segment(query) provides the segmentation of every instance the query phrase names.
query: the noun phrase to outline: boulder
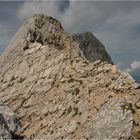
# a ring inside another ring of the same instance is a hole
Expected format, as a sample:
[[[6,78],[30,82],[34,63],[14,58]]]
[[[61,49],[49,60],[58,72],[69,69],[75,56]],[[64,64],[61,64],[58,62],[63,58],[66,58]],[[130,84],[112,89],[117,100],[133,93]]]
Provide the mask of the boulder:
[[[9,139],[11,139],[15,137],[17,132],[18,134],[20,130],[20,126],[19,122],[16,117],[14,112],[7,106],[1,101],[0,102],[0,138],[4,140]]]
[[[4,118],[2,114],[0,112],[0,139],[3,140],[9,140],[7,139],[11,140],[12,138],[11,132],[9,130]]]
[[[113,100],[104,104],[101,108],[97,114],[96,118],[92,125],[93,125],[93,128],[91,132],[91,138],[96,139],[101,139],[99,140],[108,139],[127,139],[131,136],[131,132],[133,127],[133,116],[132,112],[133,109],[130,104],[123,100]]]

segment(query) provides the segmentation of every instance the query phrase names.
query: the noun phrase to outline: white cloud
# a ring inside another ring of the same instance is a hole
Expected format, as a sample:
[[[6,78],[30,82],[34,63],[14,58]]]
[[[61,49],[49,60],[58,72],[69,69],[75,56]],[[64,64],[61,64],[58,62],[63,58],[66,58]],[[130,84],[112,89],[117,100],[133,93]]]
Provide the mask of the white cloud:
[[[118,67],[122,67],[123,63],[121,62],[119,62],[115,65]]]
[[[54,1],[50,2],[52,1],[48,1],[44,2],[43,1],[39,2],[24,2],[21,6],[21,8],[20,6],[17,12],[17,15],[19,19],[23,19],[33,15],[34,14],[38,13],[42,13],[50,16],[56,17],[56,18],[60,16],[60,13],[58,9],[59,2],[58,1]]]
[[[131,63],[130,68],[128,68],[124,71],[126,71],[130,73],[136,73],[140,72],[140,61],[135,61],[132,63]]]
[[[131,68],[135,70],[140,68],[140,62],[139,61],[135,61],[131,64]]]

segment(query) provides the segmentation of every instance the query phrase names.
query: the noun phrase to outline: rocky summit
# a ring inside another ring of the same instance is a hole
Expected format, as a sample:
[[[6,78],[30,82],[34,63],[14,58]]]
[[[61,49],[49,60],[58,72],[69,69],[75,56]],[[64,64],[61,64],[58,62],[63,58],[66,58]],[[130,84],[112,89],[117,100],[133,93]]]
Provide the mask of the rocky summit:
[[[0,104],[0,139],[7,139],[17,138],[28,139],[93,139],[129,139],[136,140],[140,139],[140,91],[139,86],[129,74],[121,71],[115,66],[102,43],[90,32],[72,34],[66,33],[63,28],[60,22],[53,18],[41,14],[37,14],[26,20],[9,44],[7,48],[0,57],[0,99],[2,100]]]

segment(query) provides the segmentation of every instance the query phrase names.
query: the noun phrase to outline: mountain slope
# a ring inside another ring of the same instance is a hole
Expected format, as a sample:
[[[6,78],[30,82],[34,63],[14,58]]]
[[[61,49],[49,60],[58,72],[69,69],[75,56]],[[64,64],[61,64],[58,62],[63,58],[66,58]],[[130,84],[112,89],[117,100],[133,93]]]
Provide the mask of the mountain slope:
[[[96,130],[100,131],[100,127],[94,128],[95,119],[104,104],[110,104],[110,100],[117,100],[114,111],[118,111],[121,105],[121,115],[126,118],[126,120],[121,120],[127,122],[126,116],[128,112],[128,120],[135,121],[135,125],[130,123],[130,125],[123,123],[118,119],[117,122],[122,128],[119,133],[112,135],[110,133],[106,133],[106,138],[122,138],[137,137],[139,118],[139,110],[138,104],[140,99],[139,94],[139,90],[134,89],[138,87],[129,74],[121,72],[113,64],[103,45],[90,33],[77,34],[72,36],[65,32],[58,21],[50,17],[42,15],[34,15],[26,21],[16,34],[7,48],[0,58],[0,96],[2,100],[14,110],[22,125],[22,134],[29,138],[50,138],[55,139],[62,138],[99,138],[104,132],[100,132],[102,134],[95,137],[93,135]],[[111,129],[113,120],[107,120],[111,122],[106,127]],[[124,133],[124,130],[128,130],[129,133]],[[114,131],[119,129],[114,126]],[[131,110],[135,109],[135,113]]]

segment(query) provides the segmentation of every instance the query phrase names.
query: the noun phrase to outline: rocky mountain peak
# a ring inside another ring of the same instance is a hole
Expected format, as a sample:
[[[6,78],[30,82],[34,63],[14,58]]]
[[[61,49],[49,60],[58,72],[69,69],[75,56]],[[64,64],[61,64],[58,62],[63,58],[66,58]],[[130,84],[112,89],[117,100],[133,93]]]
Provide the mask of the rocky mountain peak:
[[[0,68],[4,67],[3,68],[3,71],[6,64],[10,65],[9,64],[11,60],[12,61],[26,52],[30,49],[31,44],[35,43],[39,43],[41,45],[48,45],[57,49],[65,51],[65,55],[69,53],[71,49],[71,56],[76,57],[76,55],[81,57],[88,61],[93,62],[97,60],[106,61],[109,63],[112,63],[110,56],[106,52],[105,48],[100,42],[91,32],[87,32],[78,34],[75,34],[71,35],[65,32],[62,27],[60,22],[53,18],[42,14],[36,14],[29,18],[28,18],[15,35],[9,44],[7,48],[1,56],[0,61]]]
[[[37,14],[33,16],[27,20],[26,28],[28,28],[28,33],[26,37],[27,41],[32,42],[38,42],[43,44],[48,43],[52,44],[54,40],[57,41],[59,41],[60,35],[64,30],[63,29],[60,22],[55,19],[51,17],[46,16],[41,14]]]
[[[113,64],[110,57],[101,43],[92,33],[88,32],[71,35],[65,32],[58,21],[45,15],[37,14],[28,19],[25,22],[18,31],[10,43],[8,47],[0,57],[0,99],[5,103],[0,106],[1,115],[0,118],[0,139],[4,134],[6,139],[11,139],[16,130],[18,133],[18,137],[23,137],[31,139],[38,139],[42,138],[47,139],[101,139],[105,138],[107,139],[114,138],[118,139],[139,138],[139,122],[140,114],[139,109],[140,107],[139,86],[129,74],[121,71]],[[6,106],[10,106],[13,111],[6,111],[6,114],[2,113],[4,109],[11,110]],[[17,120],[20,122],[17,126],[13,120]],[[11,120],[13,122],[6,124],[7,120]],[[18,130],[14,128],[18,126]],[[7,112],[12,112],[12,114]],[[17,119],[15,117],[16,114]]]
[[[73,39],[79,42],[79,47],[83,53],[83,54],[85,57],[87,59],[92,62],[96,61],[97,60],[106,61],[110,63],[112,63],[110,56],[108,55],[105,49],[105,48],[101,42],[90,32],[85,32],[81,33],[76,33],[72,35]]]
[[[71,41],[69,41],[67,40],[70,40],[70,35],[64,32],[60,22],[53,18],[45,15],[40,14],[36,14],[26,20],[25,22],[20,28],[13,38],[9,44],[7,48],[1,56],[0,61],[0,67],[5,67],[3,66],[9,64],[9,60],[11,61],[17,57],[17,56],[23,54],[28,48],[29,50],[29,46],[34,43],[38,43],[41,45],[50,45],[58,49],[66,48],[66,45],[71,43],[72,46],[72,38]],[[68,47],[70,46],[69,44]],[[68,42],[70,43],[67,43]]]

